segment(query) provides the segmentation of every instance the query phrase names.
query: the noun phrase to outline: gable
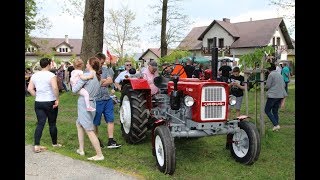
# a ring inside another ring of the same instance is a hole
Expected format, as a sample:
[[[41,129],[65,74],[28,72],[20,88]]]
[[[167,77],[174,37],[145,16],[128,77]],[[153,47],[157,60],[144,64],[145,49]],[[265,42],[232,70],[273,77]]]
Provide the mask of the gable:
[[[207,43],[207,38],[218,37],[222,37],[226,39],[225,45],[230,45],[230,48],[243,48],[256,47],[267,46],[272,38],[277,28],[281,29],[285,43],[288,47],[288,49],[294,49],[293,45],[282,17],[276,18],[260,20],[234,23],[230,23],[230,21],[224,21],[214,20],[209,26],[197,27],[193,28],[180,44],[177,48],[183,48],[187,50],[192,50],[201,49],[202,45],[205,47]],[[212,31],[215,27],[218,32],[216,34]],[[230,42],[232,38],[234,42]],[[198,34],[194,33],[197,31]],[[195,36],[200,35],[197,37]]]
[[[66,52],[60,54],[62,54],[69,55],[73,54],[80,55],[81,51],[82,39],[68,39],[68,43],[65,42],[65,38],[32,38],[31,41],[36,44],[39,48],[38,47],[39,52],[48,54],[53,52],[57,55],[59,55],[60,53],[56,51],[58,47],[59,48],[70,48],[71,52],[69,51],[67,54]]]
[[[150,48],[148,49],[143,53],[142,54],[139,58],[139,60],[152,57],[151,59],[157,59],[161,57],[161,49],[159,48]],[[174,50],[170,49],[167,49],[167,55],[170,54],[172,54],[170,53]]]
[[[213,39],[215,37],[219,39],[219,38],[223,38],[225,46],[230,46],[234,41],[234,37],[221,26],[220,24],[216,23],[206,32],[208,33],[204,34],[203,39],[202,45],[205,47],[208,47],[208,43],[207,40],[209,39]]]

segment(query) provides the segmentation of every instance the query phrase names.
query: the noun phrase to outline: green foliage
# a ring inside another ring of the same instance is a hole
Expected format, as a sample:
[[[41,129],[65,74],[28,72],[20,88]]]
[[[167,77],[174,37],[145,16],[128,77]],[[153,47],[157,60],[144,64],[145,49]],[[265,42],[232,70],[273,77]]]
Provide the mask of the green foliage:
[[[174,63],[175,60],[178,59],[188,56],[190,56],[192,53],[188,51],[182,50],[174,50],[173,52],[168,55],[161,58],[159,58],[159,62],[160,64],[167,63]]]
[[[36,10],[37,10],[35,1],[33,0],[25,0],[25,47],[27,48],[31,40],[30,36],[30,32],[35,29],[36,23],[37,22],[33,19],[35,18],[37,14]]]
[[[70,62],[73,63],[77,56],[75,55],[77,54],[72,54],[72,56],[70,58]]]
[[[101,149],[107,160],[98,162],[89,162],[107,168],[111,168],[124,173],[130,174],[141,179],[203,179],[265,179],[295,179],[295,101],[295,85],[290,83],[289,86],[289,95],[286,101],[286,108],[279,111],[279,116],[281,129],[277,132],[272,131],[272,124],[265,114],[266,136],[261,138],[261,152],[258,160],[252,165],[244,165],[237,162],[231,157],[230,151],[225,149],[226,136],[222,135],[205,137],[196,139],[175,138],[176,156],[176,172],[171,176],[165,175],[156,168],[156,161],[151,151],[151,133],[147,133],[147,137],[146,141],[138,144],[128,144],[122,137],[119,116],[119,104],[114,106],[115,122],[114,138],[123,146],[121,148],[112,150],[106,149]],[[60,94],[59,112],[57,121],[58,135],[58,142],[64,144],[63,148],[52,148],[48,124],[46,122],[41,141],[41,145],[46,146],[52,151],[81,161],[88,162],[86,158],[95,155],[95,151],[90,142],[87,136],[85,136],[85,147],[86,155],[85,157],[77,155],[75,151],[78,147],[77,132],[75,124],[77,116],[77,101],[78,95],[70,92],[65,92]],[[25,98],[25,143],[32,145],[34,140],[34,131],[36,127],[36,116],[34,110],[34,97],[30,96]],[[255,105],[257,104],[259,109],[259,97],[255,103],[255,92],[249,92],[249,111],[250,121],[254,123],[255,113]],[[107,126],[104,120],[102,119],[99,136],[102,142],[106,143],[108,139],[106,132]],[[245,114],[245,100],[242,101],[241,114]],[[233,109],[230,114],[231,118],[235,116],[235,110]],[[116,96],[120,98],[120,93],[116,91]]]
[[[263,58],[267,55],[264,53],[267,53],[269,55],[273,54],[275,51],[273,47],[271,46],[268,46],[264,47],[255,49],[253,53],[250,53],[242,55],[239,59],[239,64],[241,64],[241,70],[243,70],[244,66],[244,65],[248,68],[254,68],[259,66],[261,62],[262,58]],[[265,61],[263,61],[264,65],[264,67],[268,67],[269,63],[268,63]]]

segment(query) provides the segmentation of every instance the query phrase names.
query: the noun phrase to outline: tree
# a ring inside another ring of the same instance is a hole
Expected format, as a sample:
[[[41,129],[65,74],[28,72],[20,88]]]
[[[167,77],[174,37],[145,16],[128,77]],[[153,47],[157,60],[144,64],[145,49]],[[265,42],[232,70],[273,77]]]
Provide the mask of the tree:
[[[38,12],[41,10],[41,1],[31,0],[26,0],[25,3],[25,48],[27,48],[31,41],[31,35],[30,35],[33,30],[39,30],[40,32],[44,32],[51,28],[51,26],[52,26],[47,17],[40,16]]]
[[[161,30],[161,47],[160,45],[161,51],[161,57],[163,57],[167,55],[167,45],[166,36],[167,14],[167,8],[168,0],[163,0],[162,13]]]
[[[61,7],[63,12],[67,13],[73,16],[74,17],[78,16],[83,18],[84,14],[85,1],[81,0],[64,0],[63,5]]]
[[[282,12],[283,13],[283,17],[289,21],[290,23],[290,27],[289,25],[288,30],[290,33],[291,34],[295,32],[295,0],[270,0],[271,5],[275,6],[279,8],[278,10]]]
[[[132,47],[137,46],[137,45],[139,41],[139,37],[138,33],[140,32],[140,27],[136,26],[133,25],[133,21],[135,20],[135,13],[130,10],[127,6],[122,6],[119,10],[115,10],[111,9],[108,10],[108,15],[106,19],[107,24],[106,27],[106,32],[104,38],[107,45],[110,50],[118,55],[120,61],[123,59],[124,55],[125,47]]]
[[[173,52],[169,54],[171,55],[167,55],[163,57],[159,58],[160,65],[161,64],[166,63],[170,63],[170,64],[175,62],[176,59],[180,59],[191,55],[192,53],[188,51],[182,50],[173,50],[175,51],[171,51]]]
[[[172,48],[184,38],[185,31],[187,30],[189,24],[192,23],[189,19],[188,16],[183,14],[183,9],[181,8],[182,6],[178,3],[182,1],[181,0],[160,0],[158,4],[152,5],[149,7],[155,11],[151,16],[153,18],[152,22],[147,23],[147,27],[151,27],[150,28],[153,32],[155,27],[163,26],[164,24],[162,20],[163,20],[164,15],[160,16],[160,12],[165,13],[163,12],[167,6],[166,24],[166,32],[165,37],[162,32],[161,30],[160,37],[158,33],[150,38],[154,41],[158,42],[162,39],[160,38],[165,38],[166,43],[161,44],[161,46],[167,46],[168,48]],[[167,1],[167,5],[166,7],[165,5],[166,1]]]
[[[26,0],[25,3],[25,47],[27,47],[30,42],[30,32],[35,29],[36,21],[34,19],[36,16],[37,15],[36,10],[36,4],[34,0]]]
[[[85,4],[85,8],[83,22],[84,20],[83,27],[83,34],[81,50],[80,58],[86,63],[89,58],[93,56],[98,52],[102,52],[103,46],[103,37],[104,15],[104,0],[86,0]]]

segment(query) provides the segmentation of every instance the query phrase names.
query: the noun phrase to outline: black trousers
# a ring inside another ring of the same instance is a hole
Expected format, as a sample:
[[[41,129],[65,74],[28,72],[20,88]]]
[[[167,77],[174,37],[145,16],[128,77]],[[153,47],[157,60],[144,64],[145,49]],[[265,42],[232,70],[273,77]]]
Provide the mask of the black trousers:
[[[36,115],[37,117],[37,125],[35,130],[34,139],[34,145],[40,145],[40,138],[41,140],[43,130],[47,119],[48,119],[49,126],[49,130],[52,141],[52,144],[57,144],[57,132],[56,121],[58,113],[58,107],[54,108],[53,107],[55,101],[41,102],[35,101],[35,107],[34,105]]]

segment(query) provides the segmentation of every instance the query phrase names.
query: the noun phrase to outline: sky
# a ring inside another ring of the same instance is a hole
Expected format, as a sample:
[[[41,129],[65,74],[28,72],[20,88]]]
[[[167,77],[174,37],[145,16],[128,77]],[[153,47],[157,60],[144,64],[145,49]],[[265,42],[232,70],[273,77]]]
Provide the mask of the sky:
[[[182,0],[181,5],[184,14],[188,15],[190,19],[194,23],[186,25],[188,30],[186,31],[184,36],[186,36],[193,27],[202,26],[207,26],[214,20],[222,20],[222,18],[229,18],[231,23],[249,21],[250,19],[255,20],[266,19],[280,17],[287,13],[270,4],[270,0]],[[41,8],[39,12],[39,16],[47,17],[51,24],[51,28],[45,32],[38,31],[36,30],[31,32],[32,36],[47,38],[64,38],[66,34],[71,39],[81,39],[83,30],[83,19],[79,16],[72,16],[66,13],[63,13],[62,8],[64,0],[35,0]],[[110,9],[120,9],[121,4],[129,6],[127,7],[136,14],[136,20],[133,22],[135,26],[139,26],[141,27],[139,47],[132,50],[136,52],[142,52],[150,48],[155,48],[160,46],[160,43],[155,43],[150,38],[153,34],[145,27],[147,22],[152,20],[149,15],[155,12],[148,6],[160,0],[105,0],[105,10]],[[290,20],[284,19],[287,29],[291,24]],[[293,31],[290,36],[295,39],[295,34]],[[103,46],[105,50],[107,47]]]

